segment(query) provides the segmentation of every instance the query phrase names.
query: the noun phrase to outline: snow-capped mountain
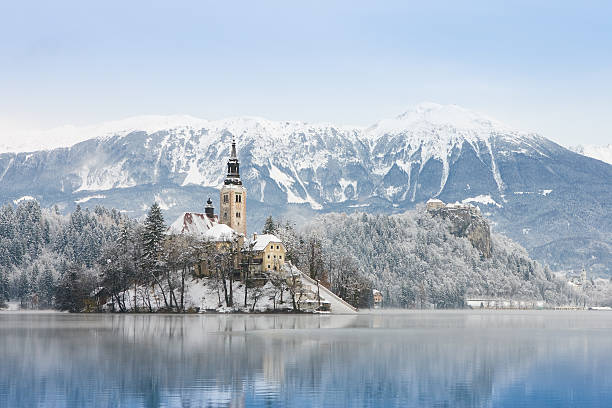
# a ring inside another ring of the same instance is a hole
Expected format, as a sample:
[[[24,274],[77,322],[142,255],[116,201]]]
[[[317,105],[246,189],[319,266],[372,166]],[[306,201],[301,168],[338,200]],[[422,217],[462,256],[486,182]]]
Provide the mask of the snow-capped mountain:
[[[294,218],[322,211],[345,211],[394,212],[409,208],[432,197],[445,201],[477,204],[496,224],[495,228],[518,240],[536,256],[559,268],[587,264],[600,271],[611,270],[612,226],[612,166],[572,152],[539,135],[515,130],[484,115],[453,105],[446,106],[429,103],[418,106],[394,118],[382,120],[367,128],[360,128],[246,117],[211,121],[185,117],[135,119],[89,128],[78,135],[89,138],[72,146],[37,152],[0,154],[0,190],[6,202],[32,195],[47,205],[55,204],[68,209],[77,205],[103,204],[123,209],[135,216],[141,215],[153,201],[158,201],[170,220],[183,211],[201,211],[209,194],[217,204],[218,190],[224,176],[232,137],[237,141],[243,181],[248,189],[249,229],[260,228],[264,216],[287,214]]]
[[[607,145],[583,145],[573,146],[569,148],[571,150],[575,152],[607,163],[612,165],[612,143]]]

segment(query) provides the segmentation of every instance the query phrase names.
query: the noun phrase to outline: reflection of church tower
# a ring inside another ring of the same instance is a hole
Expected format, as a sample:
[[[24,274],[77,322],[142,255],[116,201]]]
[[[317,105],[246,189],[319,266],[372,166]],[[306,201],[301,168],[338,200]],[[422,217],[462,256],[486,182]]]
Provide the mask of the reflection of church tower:
[[[229,226],[236,231],[246,236],[246,190],[242,184],[239,173],[239,164],[236,152],[236,142],[232,140],[231,156],[227,164],[228,171],[220,195],[220,223],[225,224]]]

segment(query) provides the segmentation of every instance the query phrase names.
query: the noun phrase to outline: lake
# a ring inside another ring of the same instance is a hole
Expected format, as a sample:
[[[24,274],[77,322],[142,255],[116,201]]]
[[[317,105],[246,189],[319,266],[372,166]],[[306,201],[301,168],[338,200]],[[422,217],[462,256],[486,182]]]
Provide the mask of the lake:
[[[349,315],[99,315],[53,313],[0,313],[0,407],[387,407],[519,407],[536,406],[559,407],[596,407],[612,405],[612,312],[574,311],[413,311]]]

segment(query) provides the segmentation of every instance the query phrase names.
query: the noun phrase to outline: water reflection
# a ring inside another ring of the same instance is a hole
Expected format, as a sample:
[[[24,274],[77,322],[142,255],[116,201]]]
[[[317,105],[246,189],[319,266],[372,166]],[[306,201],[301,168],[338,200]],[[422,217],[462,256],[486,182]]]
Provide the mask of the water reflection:
[[[409,313],[343,316],[137,315],[0,314],[0,407],[52,406],[57,407],[167,406],[172,407],[232,406],[378,406],[448,406],[457,407],[554,405],[559,406],[602,406],[612,398],[612,360],[609,356],[612,344],[612,314],[589,312],[415,312]]]

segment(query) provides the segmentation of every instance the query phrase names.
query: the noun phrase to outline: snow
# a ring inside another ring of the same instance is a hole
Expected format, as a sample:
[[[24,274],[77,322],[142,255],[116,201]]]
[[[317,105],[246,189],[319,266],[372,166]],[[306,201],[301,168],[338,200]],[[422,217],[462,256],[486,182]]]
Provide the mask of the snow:
[[[189,234],[200,238],[204,237],[206,232],[213,227],[214,221],[208,218],[204,213],[185,212],[174,221],[168,228],[167,233],[172,234]]]
[[[221,288],[220,294],[215,287],[212,279],[204,278],[191,278],[186,281],[185,288],[185,309],[198,308],[202,311],[230,312],[244,310],[244,286],[240,281],[234,282],[233,288],[234,308],[228,308],[224,306],[224,295]],[[274,286],[269,282],[261,288],[262,296],[258,299],[254,310],[260,312],[274,309],[273,297],[275,292]],[[163,297],[157,287],[153,287],[150,298],[158,300],[152,307],[154,311],[164,306],[163,301]],[[126,296],[126,306],[129,310],[134,308],[134,289],[131,288],[125,292]],[[143,304],[141,291],[145,288],[137,288],[136,293],[137,293],[136,306],[142,308]],[[276,305],[278,310],[285,310],[290,308],[290,302],[286,302],[281,305]],[[247,292],[247,310],[251,310],[254,301],[249,297]],[[288,298],[289,294],[285,294],[285,298]],[[221,298],[221,302],[219,302],[219,294]],[[250,294],[253,289],[249,289]],[[107,307],[110,307],[110,302]]]
[[[13,203],[16,205],[23,201],[36,200],[34,197],[26,195],[27,196],[23,196],[15,200],[13,200]]]
[[[347,189],[350,184],[356,192],[357,182],[354,175],[346,171],[351,163],[365,164],[360,157],[362,153],[371,160],[365,168],[373,178],[384,177],[395,163],[408,175],[408,182],[400,187],[384,185],[381,195],[397,200],[409,198],[414,201],[418,185],[411,182],[431,159],[440,163],[442,170],[438,193],[443,191],[447,182],[450,168],[449,157],[468,144],[483,162],[489,164],[499,192],[503,192],[504,186],[491,142],[491,137],[500,136],[515,141],[516,147],[523,150],[538,149],[537,140],[533,135],[515,130],[485,115],[453,105],[423,103],[391,119],[382,120],[368,128],[314,124],[296,121],[273,121],[255,117],[230,118],[211,121],[183,115],[165,116],[142,116],[85,127],[65,127],[53,130],[60,135],[56,138],[49,138],[47,133],[39,135],[38,144],[32,150],[70,145],[79,141],[93,138],[116,141],[136,130],[152,134],[159,131],[168,132],[159,143],[149,136],[144,147],[153,151],[150,179],[138,182],[130,176],[129,163],[119,160],[108,165],[101,162],[107,158],[84,158],[82,163],[75,163],[77,176],[82,180],[77,191],[103,191],[116,188],[128,188],[146,182],[157,183],[163,167],[182,176],[181,185],[199,185],[217,188],[221,187],[231,139],[236,138],[239,151],[242,146],[249,146],[250,165],[258,171],[248,173],[248,181],[260,191],[254,197],[264,201],[264,189],[274,183],[284,192],[288,203],[305,204],[316,210],[323,208],[324,201],[342,202],[356,198],[347,196]],[[342,171],[330,183],[326,175],[333,161]],[[178,203],[168,200],[163,203],[164,208],[174,208]],[[325,185],[336,185],[334,191],[325,191]],[[17,146],[10,151],[22,151]],[[69,136],[73,132],[79,136]]]
[[[499,130],[511,130],[510,127],[500,122],[481,113],[469,110],[456,105],[444,105],[428,102],[424,102],[391,119],[384,119],[367,129],[368,135],[372,138],[379,137],[384,134],[393,134],[398,133],[408,128],[413,129],[430,129],[432,126],[437,127],[452,127],[463,130],[467,130],[487,133],[494,129]]]
[[[187,234],[208,241],[213,241],[215,242],[232,240],[238,236],[237,232],[227,225],[218,223],[216,219],[210,219],[203,213],[185,212],[174,221],[167,229],[167,234]]]
[[[185,186],[191,184],[197,185],[201,183],[204,178],[199,169],[195,159],[191,161],[190,160],[189,169],[186,176],[181,185],[181,186]]]
[[[154,201],[158,203],[158,204],[162,210],[168,210],[173,207],[177,205],[177,203],[175,199],[171,197],[166,194],[162,195],[158,194],[154,194]]]
[[[107,196],[98,194],[99,195],[94,195],[88,196],[78,199],[74,201],[77,204],[81,204],[93,199],[103,199]]]
[[[262,251],[266,248],[268,244],[273,243],[282,243],[282,242],[279,238],[272,234],[260,234],[255,237],[253,249],[255,251]]]
[[[352,186],[354,192],[357,192],[357,181],[353,180],[348,180],[344,178],[340,178],[339,181],[340,187],[340,191],[337,197],[337,202],[343,202],[349,199],[351,199],[354,197],[347,197],[345,193],[345,192],[348,186]]]
[[[69,147],[86,140],[98,138],[109,138],[117,135],[122,137],[134,131],[144,131],[150,134],[162,130],[174,128],[202,128],[208,125],[209,121],[196,118],[186,115],[172,115],[168,116],[154,115],[143,115],[119,120],[84,126],[66,125],[46,130],[38,129],[21,130],[15,132],[0,142],[0,153],[9,152],[24,152],[46,150],[64,147]]]
[[[239,234],[229,226],[224,224],[215,224],[213,223],[212,227],[206,231],[203,235],[204,240],[216,242],[230,241],[236,238]]]
[[[239,281],[233,282],[233,292],[234,306],[230,308],[226,307],[223,292],[215,287],[214,279],[204,278],[189,278],[185,284],[185,309],[198,308],[202,311],[214,311],[224,313],[239,311],[256,311],[261,312],[275,310],[291,310],[290,294],[285,292],[283,305],[278,303],[280,297],[275,287],[269,282],[259,289],[261,293],[253,309],[253,299],[249,294],[254,293],[254,288],[249,288],[247,295],[247,307],[244,306],[244,284]],[[323,286],[317,285],[315,281],[303,274],[292,265],[288,272],[299,276],[303,288],[313,294],[319,293],[321,297],[321,303],[329,303],[333,314],[350,314],[355,313],[356,309]],[[164,306],[162,294],[157,287],[149,288],[140,287],[135,289],[131,288],[125,291],[126,307],[131,310],[135,307],[143,308],[142,293],[146,290],[150,291],[149,296],[156,303],[152,305],[154,311]],[[300,300],[300,304],[313,303],[312,299],[305,298]],[[106,307],[109,308],[112,304],[111,300]],[[136,293],[136,303],[133,301]],[[313,301],[319,303],[318,299]]]
[[[494,205],[500,208],[503,206],[501,205],[494,200],[490,195],[477,195],[479,196],[467,198],[461,201],[465,204],[468,203],[475,202],[487,205]]]
[[[397,193],[401,191],[403,187],[401,186],[388,186],[385,190],[385,196],[389,199],[393,199],[393,198]]]
[[[575,152],[604,162],[612,165],[612,144],[608,144],[606,145],[581,145],[569,147],[569,149]]]
[[[81,180],[81,185],[73,192],[86,191],[100,191],[109,190],[115,188],[127,188],[136,186],[136,182],[130,179],[130,173],[123,169],[125,163],[127,159],[118,162],[111,166],[96,167],[89,159],[84,161],[83,165],[78,171],[78,176]]]
[[[280,186],[289,187],[295,182],[295,180],[280,170],[280,169],[270,162],[269,174],[271,178],[277,182]]]

